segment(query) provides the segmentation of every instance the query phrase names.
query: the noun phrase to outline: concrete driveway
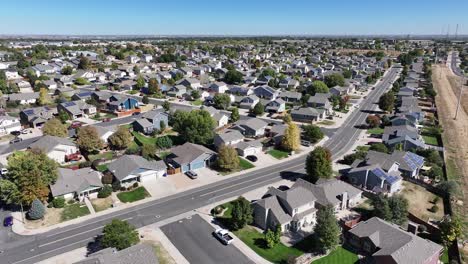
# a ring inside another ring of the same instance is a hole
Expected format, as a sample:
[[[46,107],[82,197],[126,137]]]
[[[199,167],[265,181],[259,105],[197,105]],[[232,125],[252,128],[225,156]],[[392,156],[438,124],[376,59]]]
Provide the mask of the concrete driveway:
[[[174,185],[178,191],[183,190],[189,189],[194,187],[204,185],[218,181],[224,179],[224,177],[217,174],[217,172],[208,168],[202,168],[195,171],[198,175],[197,179],[192,179],[183,173],[180,173],[167,176]]]
[[[162,177],[158,179],[154,179],[148,180],[141,184],[148,191],[152,198],[153,197],[162,197],[170,195],[176,193],[176,188],[175,186],[169,178],[169,176],[167,177]]]
[[[161,227],[163,232],[186,259],[191,263],[216,264],[220,263],[229,264],[240,264],[255,263],[247,258],[239,249],[232,245],[225,246],[212,235],[214,228],[198,215],[194,215],[188,218],[180,220]]]

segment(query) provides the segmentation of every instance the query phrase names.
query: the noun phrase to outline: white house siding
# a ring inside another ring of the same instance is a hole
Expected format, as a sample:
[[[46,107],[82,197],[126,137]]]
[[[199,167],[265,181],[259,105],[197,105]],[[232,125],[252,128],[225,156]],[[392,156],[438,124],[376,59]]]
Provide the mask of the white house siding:
[[[55,148],[47,153],[47,156],[52,159],[58,162],[59,163],[64,163],[65,161],[65,155],[69,155],[77,152],[79,150],[74,146],[60,145]]]
[[[258,155],[256,154],[261,153],[261,147],[257,148],[253,147],[249,148],[243,150],[239,150],[238,153],[240,156],[245,157],[251,155]]]
[[[63,198],[68,201],[69,200],[75,199],[74,198],[74,193],[70,193],[62,195]]]

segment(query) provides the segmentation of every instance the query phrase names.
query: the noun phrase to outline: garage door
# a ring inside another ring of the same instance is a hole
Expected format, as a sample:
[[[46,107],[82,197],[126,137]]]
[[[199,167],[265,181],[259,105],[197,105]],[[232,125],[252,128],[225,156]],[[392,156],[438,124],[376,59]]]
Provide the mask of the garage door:
[[[190,170],[188,165],[183,165],[182,168],[182,172],[186,172]]]
[[[197,162],[190,164],[190,169],[192,170],[201,169],[199,168],[203,168],[205,167],[205,163],[204,161],[200,161],[198,162]]]
[[[156,174],[155,172],[153,173],[147,174],[140,176],[140,180],[142,183],[147,182],[147,181],[156,179]]]

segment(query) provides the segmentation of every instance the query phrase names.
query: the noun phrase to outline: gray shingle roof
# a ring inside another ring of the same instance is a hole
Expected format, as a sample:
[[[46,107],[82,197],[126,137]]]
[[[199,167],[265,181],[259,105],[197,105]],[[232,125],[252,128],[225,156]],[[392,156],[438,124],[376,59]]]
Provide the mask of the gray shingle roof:
[[[88,168],[84,168],[76,170],[69,169],[63,168],[59,168],[57,181],[52,185],[50,187],[52,194],[54,197],[74,192],[78,193],[87,189],[91,187],[102,187],[101,176],[99,172]]]
[[[215,154],[215,152],[201,145],[194,144],[189,142],[186,142],[185,144],[172,148],[171,152],[171,156],[170,158],[175,161],[180,165],[189,163],[193,161],[203,155],[207,155],[210,156],[214,154]]]
[[[304,188],[309,190],[316,198],[318,203],[324,206],[329,204],[336,205],[340,202],[339,196],[346,192],[349,198],[353,198],[363,192],[362,191],[347,183],[339,180],[331,180],[327,181],[317,184],[313,184],[302,179],[298,179],[295,184],[291,187],[292,189],[299,188]]]
[[[138,169],[142,169],[159,171],[166,169],[166,164],[162,161],[149,161],[140,156],[132,155],[124,155],[108,165],[109,172],[110,170],[118,180],[122,180],[134,171]]]
[[[415,235],[400,229],[399,226],[391,224],[377,217],[374,217],[366,221],[360,223],[348,232],[362,238],[369,237],[374,245],[380,249],[372,255],[375,256],[390,256],[396,263],[403,264],[424,263],[435,254],[443,249],[441,246],[433,242],[419,237]]]
[[[35,142],[30,145],[29,148],[36,148],[40,149],[46,153],[53,149],[54,148],[58,145],[60,145],[77,146],[73,142],[66,138],[57,137],[55,136],[45,135]]]
[[[107,248],[92,254],[90,254],[88,258],[82,261],[76,262],[73,264],[157,264],[159,263],[158,259],[155,254],[153,249],[150,245],[146,244],[140,244],[118,251],[111,248]]]

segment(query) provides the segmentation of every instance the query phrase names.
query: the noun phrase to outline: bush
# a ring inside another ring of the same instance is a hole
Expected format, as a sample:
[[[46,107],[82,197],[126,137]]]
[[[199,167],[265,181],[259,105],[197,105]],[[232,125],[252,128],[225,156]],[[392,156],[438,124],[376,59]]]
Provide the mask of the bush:
[[[112,188],[114,192],[115,192],[121,189],[121,185],[119,181],[115,181],[117,182],[112,183]]]
[[[70,200],[66,203],[70,204],[74,204],[76,201],[73,199]]]
[[[437,205],[433,205],[429,210],[434,213],[438,212],[439,208]]]
[[[440,198],[441,197],[438,196],[434,197],[434,199],[432,201],[433,204],[437,204],[439,202]]]
[[[128,190],[126,188],[122,186],[121,188],[120,186],[120,191],[123,191],[121,192]]]
[[[42,219],[44,216],[45,212],[45,208],[41,201],[37,199],[36,199],[32,202],[31,207],[28,212],[28,215],[31,220],[35,220]]]
[[[110,196],[113,190],[113,188],[109,185],[104,185],[104,187],[100,190],[98,194],[98,198],[106,198]]]
[[[138,184],[140,183],[136,182],[134,183],[133,184],[133,188],[136,188],[140,185]]]
[[[421,224],[421,225],[418,226],[418,228],[419,232],[423,233],[427,231],[427,227],[426,226]]]
[[[63,208],[65,205],[65,199],[62,197],[57,197],[59,198],[55,198],[52,202],[52,206],[55,208]]]
[[[79,168],[84,168],[89,167],[93,164],[92,163],[91,161],[85,161],[79,164]]]

